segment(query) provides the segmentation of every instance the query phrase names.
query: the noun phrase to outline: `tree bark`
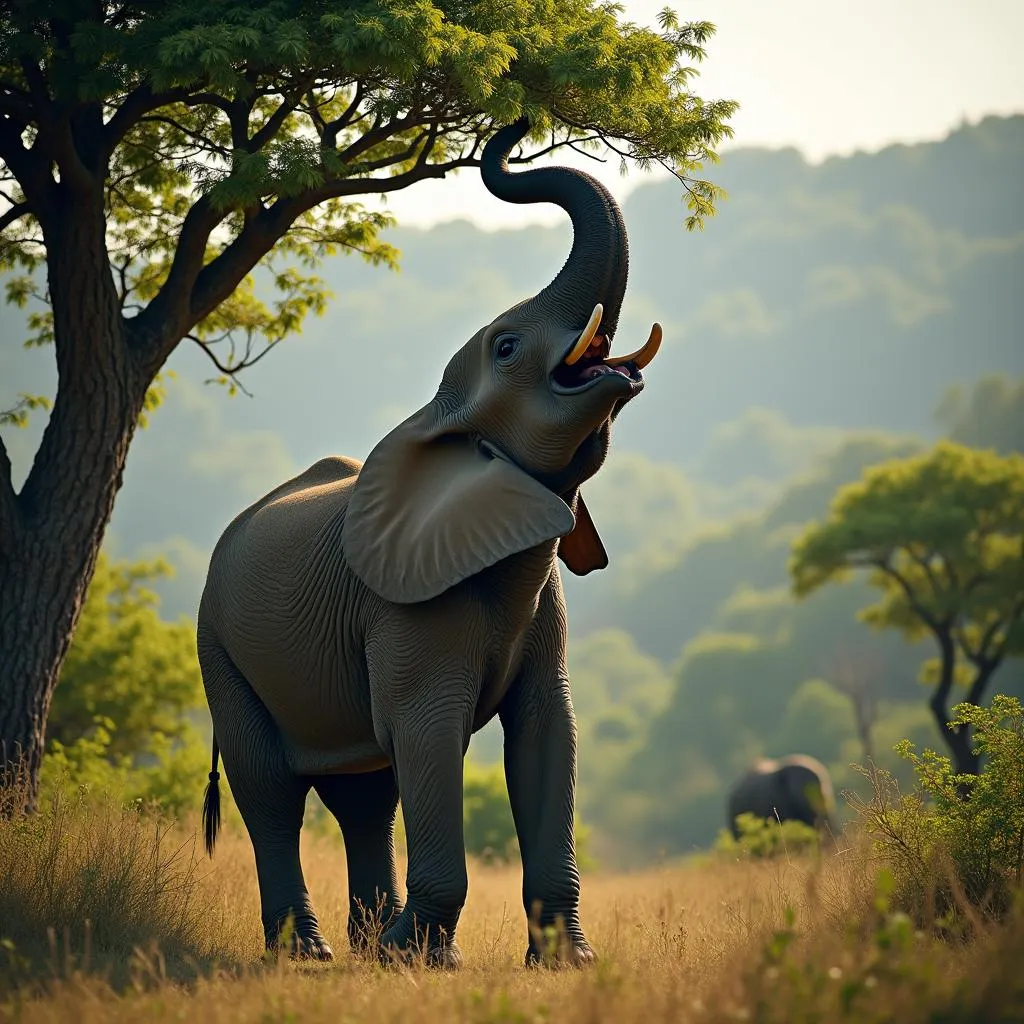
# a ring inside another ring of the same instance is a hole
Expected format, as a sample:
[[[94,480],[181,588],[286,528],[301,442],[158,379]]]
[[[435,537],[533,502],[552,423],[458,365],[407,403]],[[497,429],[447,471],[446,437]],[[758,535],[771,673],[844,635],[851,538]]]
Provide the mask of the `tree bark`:
[[[48,278],[53,315],[59,386],[53,410],[28,478],[15,500],[14,516],[0,558],[0,771],[6,781],[19,783],[8,795],[6,810],[33,809],[37,799],[47,713],[121,482],[126,457],[149,382],[127,345],[125,326],[106,255],[102,184],[92,192],[58,185],[56,215],[45,222]]]
[[[951,631],[946,627],[936,631],[941,653],[940,681],[929,702],[938,727],[950,750],[954,770],[959,774],[978,774],[980,766],[979,758],[972,750],[969,727],[965,726],[956,727],[950,726],[949,697],[955,680],[956,648]]]

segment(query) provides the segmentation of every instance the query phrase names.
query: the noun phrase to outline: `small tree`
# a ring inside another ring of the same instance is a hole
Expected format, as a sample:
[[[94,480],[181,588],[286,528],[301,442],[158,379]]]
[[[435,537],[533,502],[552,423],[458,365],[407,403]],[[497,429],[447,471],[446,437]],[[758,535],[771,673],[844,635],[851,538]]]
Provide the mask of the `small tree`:
[[[93,733],[97,718],[113,722],[108,753],[132,758],[153,753],[154,744],[164,739],[175,741],[187,733],[189,711],[203,707],[203,692],[197,657],[194,625],[185,620],[170,623],[159,616],[159,597],[148,585],[172,571],[165,561],[115,562],[101,551],[60,679],[48,720],[48,738],[67,746]]]
[[[874,626],[899,629],[909,640],[931,633],[939,646],[939,657],[924,666],[924,680],[935,685],[929,702],[937,724],[950,749],[957,773],[978,773],[979,759],[970,742],[968,721],[950,726],[950,696],[956,682],[967,687],[967,703],[979,705],[1004,658],[1024,653],[1024,459],[943,442],[930,452],[910,459],[888,461],[866,471],[861,481],[842,488],[833,500],[827,520],[811,525],[794,545],[790,566],[795,593],[802,597],[856,569],[868,569],[870,581],[882,591],[880,600],[862,611],[861,616]]]
[[[0,770],[18,761],[35,787],[52,693],[95,563],[139,417],[157,401],[160,370],[183,338],[200,345],[227,384],[325,303],[324,289],[306,270],[329,253],[358,251],[374,263],[393,263],[396,253],[376,237],[388,219],[359,206],[358,196],[387,193],[479,163],[480,147],[496,128],[526,114],[533,124],[534,157],[559,146],[586,145],[673,170],[688,187],[693,224],[711,212],[714,186],[688,178],[725,135],[734,103],[704,103],[688,86],[713,27],[706,22],[682,25],[666,11],[658,32],[618,20],[618,8],[588,0],[556,4],[537,0],[472,5],[441,0],[325,0],[316,4],[265,0],[182,0],[142,3],[71,0],[0,0],[0,270],[22,269],[6,283],[9,301],[42,303],[30,317],[31,343],[53,343],[59,382],[42,442],[20,492],[14,489],[8,453],[0,442]],[[278,294],[273,304],[257,297],[251,272],[262,261]],[[18,422],[41,399],[23,394],[7,418]]]

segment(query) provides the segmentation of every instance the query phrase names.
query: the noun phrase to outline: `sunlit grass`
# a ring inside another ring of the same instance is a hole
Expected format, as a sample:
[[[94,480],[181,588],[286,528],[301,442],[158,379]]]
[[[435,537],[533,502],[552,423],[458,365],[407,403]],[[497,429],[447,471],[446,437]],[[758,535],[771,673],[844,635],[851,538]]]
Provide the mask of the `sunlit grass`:
[[[470,865],[470,896],[458,931],[467,966],[454,976],[407,968],[382,969],[351,957],[345,941],[346,897],[343,847],[335,837],[303,836],[303,860],[314,903],[338,960],[328,966],[264,960],[253,858],[246,836],[225,830],[213,863],[199,857],[194,824],[170,826],[105,801],[79,800],[45,808],[37,819],[0,823],[0,935],[14,940],[0,951],[0,971],[7,996],[0,995],[0,1016],[59,1022],[164,1020],[381,1022],[416,1020],[489,1022],[590,1021],[848,1020],[925,1021],[942,1006],[943,1021],[1014,1020],[1012,998],[1024,1005],[1024,981],[1018,968],[1024,949],[1024,926],[1019,914],[1005,928],[987,927],[972,944],[955,946],[915,933],[904,919],[875,909],[875,871],[862,851],[845,847],[820,861],[783,857],[769,861],[730,862],[710,857],[625,875],[589,872],[583,880],[584,927],[602,960],[584,972],[524,969],[526,937],[518,868]],[[91,920],[91,950],[85,944],[84,919]]]

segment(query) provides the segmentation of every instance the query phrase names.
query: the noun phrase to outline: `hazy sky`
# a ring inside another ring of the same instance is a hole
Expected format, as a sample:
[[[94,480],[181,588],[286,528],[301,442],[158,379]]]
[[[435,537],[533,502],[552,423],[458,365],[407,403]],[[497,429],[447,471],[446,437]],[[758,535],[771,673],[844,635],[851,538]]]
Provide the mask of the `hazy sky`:
[[[718,27],[694,88],[704,97],[737,99],[742,107],[732,122],[736,134],[731,145],[797,146],[812,161],[860,149],[876,150],[891,142],[937,139],[965,118],[973,122],[988,113],[1024,113],[1024,0],[697,0],[677,0],[671,5],[684,20],[710,20]],[[557,221],[565,216],[552,206],[521,207],[499,202],[485,191],[475,170],[422,184],[391,197],[389,206],[403,224],[427,225],[461,216],[487,227]],[[598,175],[621,198],[644,177],[635,169],[623,180],[616,161],[606,165],[559,156]],[[667,0],[622,0],[626,19],[653,26]]]

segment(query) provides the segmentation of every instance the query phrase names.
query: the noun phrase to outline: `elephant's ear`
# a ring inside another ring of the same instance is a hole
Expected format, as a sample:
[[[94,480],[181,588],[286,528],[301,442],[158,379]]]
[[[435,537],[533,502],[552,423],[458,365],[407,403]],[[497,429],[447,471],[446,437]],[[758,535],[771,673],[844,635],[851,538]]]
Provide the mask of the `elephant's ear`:
[[[597,532],[581,493],[577,492],[574,508],[576,524],[572,531],[561,538],[558,549],[558,555],[566,565],[574,574],[582,576],[592,571],[606,568],[609,562],[607,553]]]
[[[573,512],[564,501],[495,451],[485,451],[465,433],[445,433],[433,408],[429,405],[388,434],[369,455],[357,478],[347,510],[342,542],[347,563],[366,585],[387,600],[402,604],[425,601],[504,558],[571,532],[574,526]]]

